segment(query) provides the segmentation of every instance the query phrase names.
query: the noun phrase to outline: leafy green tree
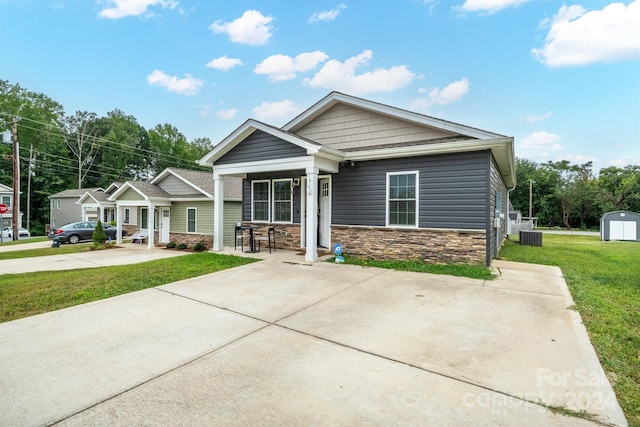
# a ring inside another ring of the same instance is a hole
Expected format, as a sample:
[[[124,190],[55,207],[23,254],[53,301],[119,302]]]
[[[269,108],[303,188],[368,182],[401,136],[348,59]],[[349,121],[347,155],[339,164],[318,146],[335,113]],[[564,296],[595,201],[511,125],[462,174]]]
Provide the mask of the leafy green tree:
[[[640,212],[640,166],[636,165],[628,165],[623,168],[611,167],[601,169],[599,175],[599,185],[604,194],[604,201],[605,211],[618,210],[627,210],[635,212]]]
[[[18,139],[20,146],[21,193],[20,208],[22,212],[27,212],[27,200],[29,200],[30,222],[22,225],[30,228],[33,234],[44,234],[45,226],[49,221],[49,203],[48,196],[67,188],[72,188],[74,179],[70,171],[71,163],[61,128],[64,120],[64,110],[62,105],[43,94],[30,91],[18,85],[0,79],[0,131],[8,129],[13,118],[18,116]],[[11,154],[11,144],[0,144],[0,182],[13,187],[13,178]],[[31,190],[30,195],[25,187],[31,172]],[[29,155],[31,151],[33,157],[29,168]]]
[[[148,132],[137,121],[134,117],[126,114],[117,109],[108,113],[106,117],[98,118],[95,123],[99,149],[96,154],[95,169],[98,173],[87,186],[98,186],[106,188],[114,181],[125,181],[129,179],[142,180],[146,177],[147,164],[152,153],[149,149]]]

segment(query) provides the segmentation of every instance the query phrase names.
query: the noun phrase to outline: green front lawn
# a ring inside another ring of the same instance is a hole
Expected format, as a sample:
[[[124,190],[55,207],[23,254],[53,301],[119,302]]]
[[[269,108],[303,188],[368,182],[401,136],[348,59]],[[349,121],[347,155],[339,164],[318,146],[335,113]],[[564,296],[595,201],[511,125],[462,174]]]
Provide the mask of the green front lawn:
[[[500,258],[506,260],[557,266],[561,268],[574,300],[604,369],[610,377],[614,389],[630,425],[640,426],[640,242],[605,242],[593,236],[559,235],[543,234],[543,247],[523,246],[508,240],[500,252]]]
[[[52,271],[21,274],[10,274],[0,275],[0,323],[16,319],[115,296],[182,280],[258,261],[256,259],[208,253],[199,253],[135,264],[135,268],[131,265],[62,271]],[[80,245],[71,245],[74,249]]]

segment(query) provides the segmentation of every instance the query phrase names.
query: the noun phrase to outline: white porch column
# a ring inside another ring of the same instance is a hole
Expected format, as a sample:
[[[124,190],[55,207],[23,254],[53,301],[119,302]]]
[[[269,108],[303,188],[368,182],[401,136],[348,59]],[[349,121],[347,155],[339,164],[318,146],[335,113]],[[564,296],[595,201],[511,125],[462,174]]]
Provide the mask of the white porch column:
[[[319,168],[307,168],[306,172],[306,248],[305,261],[310,262],[314,262],[318,260],[317,248],[318,194],[318,180]]]
[[[214,223],[213,246],[213,250],[220,251],[224,250],[224,181],[222,176],[214,172]]]
[[[116,206],[116,220],[117,224],[116,229],[116,244],[121,245],[122,243],[122,210],[121,206],[117,205]]]
[[[155,229],[154,225],[155,221],[155,206],[153,203],[149,203],[148,208],[148,249],[153,249],[155,244],[154,240],[155,234]]]

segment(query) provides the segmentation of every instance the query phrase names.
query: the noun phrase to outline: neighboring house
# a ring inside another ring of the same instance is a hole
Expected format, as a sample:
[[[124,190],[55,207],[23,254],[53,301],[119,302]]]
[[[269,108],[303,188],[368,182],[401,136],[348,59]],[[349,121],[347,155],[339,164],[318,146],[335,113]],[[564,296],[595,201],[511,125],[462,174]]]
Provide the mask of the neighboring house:
[[[95,220],[99,218],[105,223],[116,222],[116,203],[107,199],[124,184],[121,182],[114,182],[105,191],[87,191],[75,202],[81,205],[82,221],[88,221]],[[125,209],[122,226],[130,235],[136,228],[137,218],[135,209]]]
[[[80,197],[87,193],[104,193],[104,189],[99,187],[91,188],[71,189],[62,191],[49,196],[50,202],[50,227],[53,228],[61,226],[68,223],[74,222],[94,220],[98,220],[98,212],[96,208],[89,208],[84,211],[82,205],[77,203]]]
[[[115,205],[116,219],[119,228],[126,222],[128,214],[136,218],[135,229],[142,230],[154,229],[154,233],[148,233],[147,245],[150,249],[157,243],[195,243],[203,240],[211,248],[215,228],[213,220],[214,204],[214,190],[211,172],[205,172],[174,168],[167,168],[150,182],[127,181],[106,199]],[[225,180],[224,192],[220,194],[219,203],[224,205],[225,218],[222,222],[228,246],[233,244],[235,224],[241,220],[242,183],[240,178],[228,177]]]
[[[306,248],[305,261],[317,261],[319,247],[332,249],[334,244],[341,243],[346,254],[382,259],[421,259],[429,262],[490,264],[503,242],[507,205],[507,190],[515,185],[515,163],[513,138],[339,93],[333,92],[280,128],[249,119],[214,147],[199,163],[212,167],[216,197],[214,224],[222,224],[226,211],[218,199],[224,192],[227,176],[243,177],[242,222],[259,226],[275,225],[278,247],[290,249]],[[227,239],[226,233],[215,232],[213,249],[222,250]]]
[[[521,212],[514,209],[510,200],[508,205],[509,209],[509,220],[507,226],[507,234],[517,234],[521,228],[522,220],[522,216]]]
[[[8,209],[7,213],[3,214],[0,223],[0,230],[1,230],[7,227],[12,228],[13,226],[13,188],[0,183],[0,203],[7,205]],[[23,215],[21,211],[20,213],[19,211],[18,226],[22,226],[22,219]]]

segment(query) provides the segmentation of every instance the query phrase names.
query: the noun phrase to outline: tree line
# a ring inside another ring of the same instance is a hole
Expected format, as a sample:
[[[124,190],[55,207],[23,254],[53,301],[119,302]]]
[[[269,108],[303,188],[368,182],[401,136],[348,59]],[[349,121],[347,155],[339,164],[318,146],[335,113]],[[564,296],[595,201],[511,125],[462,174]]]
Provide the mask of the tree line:
[[[515,210],[521,211],[524,216],[528,216],[531,191],[532,215],[538,218],[538,225],[588,229],[598,227],[600,218],[604,212],[619,210],[640,212],[640,165],[628,165],[622,168],[613,166],[601,169],[596,177],[592,169],[592,162],[574,165],[567,161],[538,163],[525,159],[517,158],[516,163],[517,186],[510,194],[510,199]]]
[[[132,180],[150,180],[167,167],[177,167],[191,169],[200,169],[195,162],[211,150],[212,144],[208,138],[199,138],[189,141],[176,127],[166,123],[147,129],[138,123],[136,118],[116,108],[102,117],[92,112],[80,111],[67,115],[62,105],[44,94],[31,91],[16,84],[0,79],[0,132],[9,129],[14,118],[19,118],[17,125],[20,153],[21,211],[25,213],[28,199],[30,212],[28,225],[33,234],[43,234],[50,215],[48,196],[67,189],[100,187],[107,188],[111,183]],[[12,144],[0,144],[0,183],[13,186]],[[27,226],[25,214],[22,225]],[[31,191],[26,190],[29,181]]]

